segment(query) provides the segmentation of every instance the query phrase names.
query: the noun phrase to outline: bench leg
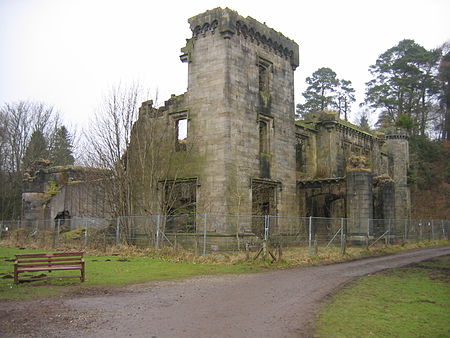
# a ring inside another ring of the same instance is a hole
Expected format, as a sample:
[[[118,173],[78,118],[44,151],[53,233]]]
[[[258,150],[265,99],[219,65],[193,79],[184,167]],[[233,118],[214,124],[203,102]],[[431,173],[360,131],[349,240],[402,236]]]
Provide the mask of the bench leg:
[[[86,263],[82,262],[81,269],[81,275],[80,279],[82,283],[83,282],[85,281],[85,264]]]
[[[14,268],[14,282],[15,284],[19,284],[19,280],[18,275],[17,266],[15,263]]]

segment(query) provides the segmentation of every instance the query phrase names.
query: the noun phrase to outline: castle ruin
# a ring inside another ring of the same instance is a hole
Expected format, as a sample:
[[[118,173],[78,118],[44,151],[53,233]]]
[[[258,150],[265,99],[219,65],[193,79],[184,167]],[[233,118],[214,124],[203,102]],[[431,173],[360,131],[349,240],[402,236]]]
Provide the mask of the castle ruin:
[[[409,192],[406,181],[408,164],[408,138],[402,130],[395,130],[388,134],[367,132],[348,122],[340,119],[332,112],[319,112],[302,121],[295,121],[294,88],[294,71],[299,66],[298,44],[250,17],[245,18],[230,9],[216,8],[189,19],[192,37],[188,39],[180,57],[188,66],[188,91],[180,96],[174,96],[158,109],[152,107],[152,102],[143,102],[129,154],[140,155],[138,138],[156,136],[155,130],[165,130],[163,138],[167,154],[185,161],[172,177],[161,177],[165,183],[167,179],[184,187],[190,192],[182,194],[193,212],[227,214],[369,218],[409,218]],[[143,195],[164,195],[164,189],[145,191]],[[358,158],[366,158],[363,166],[351,164]],[[187,128],[186,135],[180,135],[180,127]]]
[[[401,219],[408,218],[410,213],[410,201],[407,183],[408,153],[408,138],[402,130],[394,130],[388,134],[367,132],[327,111],[312,114],[305,120],[295,121],[294,84],[294,71],[299,65],[299,49],[297,43],[250,17],[245,18],[230,9],[215,8],[188,19],[192,33],[182,50],[180,60],[188,65],[188,88],[184,94],[172,97],[160,108],[153,107],[152,101],[143,102],[138,119],[135,123],[127,158],[133,179],[133,214],[140,215],[178,213],[200,214],[205,213],[226,214]]]

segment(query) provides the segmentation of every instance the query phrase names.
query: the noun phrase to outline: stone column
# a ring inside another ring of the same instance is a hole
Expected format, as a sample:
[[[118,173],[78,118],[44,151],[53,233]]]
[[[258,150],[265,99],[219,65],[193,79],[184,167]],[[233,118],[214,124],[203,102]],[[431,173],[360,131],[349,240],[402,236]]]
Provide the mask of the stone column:
[[[347,231],[349,233],[365,235],[372,232],[369,221],[373,216],[373,205],[372,182],[372,174],[370,170],[358,170],[347,170],[347,203],[346,210],[347,208],[348,227]]]
[[[376,236],[382,235],[390,226],[395,218],[395,184],[393,180],[388,176],[383,176],[374,177],[374,191],[375,199],[376,203],[374,203],[374,218],[377,219],[376,224],[374,224],[374,232]]]

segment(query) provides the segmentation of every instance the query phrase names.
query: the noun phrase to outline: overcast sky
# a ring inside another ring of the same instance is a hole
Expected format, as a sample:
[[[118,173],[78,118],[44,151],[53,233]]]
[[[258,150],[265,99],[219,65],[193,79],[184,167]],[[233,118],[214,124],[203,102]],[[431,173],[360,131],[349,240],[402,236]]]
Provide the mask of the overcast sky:
[[[158,89],[160,102],[168,99],[171,94],[181,94],[187,89],[187,65],[179,61],[180,49],[191,35],[187,21],[190,17],[216,7],[229,7],[244,16],[250,16],[296,41],[300,47],[300,65],[295,72],[296,102],[301,102],[301,93],[305,88],[305,78],[321,67],[330,67],[343,79],[351,80],[357,92],[357,101],[363,100],[365,83],[371,78],[367,70],[379,55],[405,38],[412,39],[428,49],[438,47],[450,38],[450,0],[398,0],[356,1],[344,0],[296,1],[194,0],[190,1],[112,0],[0,0],[0,104],[21,100],[39,100],[55,106],[61,113],[66,124],[84,126],[111,86],[139,81],[153,94]]]

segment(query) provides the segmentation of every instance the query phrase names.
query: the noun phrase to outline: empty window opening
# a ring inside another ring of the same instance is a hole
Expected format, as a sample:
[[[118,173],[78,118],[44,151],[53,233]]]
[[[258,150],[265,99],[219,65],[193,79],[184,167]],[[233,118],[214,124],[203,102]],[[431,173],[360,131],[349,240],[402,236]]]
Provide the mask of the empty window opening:
[[[272,66],[271,62],[266,60],[262,58],[259,58],[258,66],[259,70],[259,91],[262,92],[269,93],[270,91],[269,84],[270,86],[270,78],[271,66]]]
[[[174,232],[195,232],[196,197],[197,192],[196,189],[197,184],[196,180],[191,180],[189,181],[181,182],[173,181],[166,181],[164,188],[164,212],[168,215],[166,218],[165,231],[169,233]]]
[[[268,69],[262,65],[260,63],[259,68],[259,91],[262,92],[268,92],[269,90],[269,82]]]
[[[187,118],[181,118],[176,121],[176,151],[186,151],[187,137],[187,128],[188,122]]]
[[[262,183],[256,182],[252,182],[252,215],[256,217],[252,217],[252,230],[255,235],[261,238],[265,237],[264,236],[265,228],[265,221],[263,216],[268,215],[277,216],[276,193],[276,186],[271,184]],[[276,226],[276,220],[272,219],[271,224],[270,231],[274,230]]]
[[[265,121],[260,120],[259,123],[259,152],[268,154],[269,153],[268,136],[268,123]]]
[[[299,142],[296,145],[296,170],[299,171],[304,171],[304,155],[303,144]]]

